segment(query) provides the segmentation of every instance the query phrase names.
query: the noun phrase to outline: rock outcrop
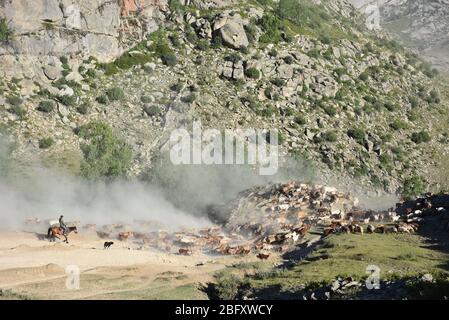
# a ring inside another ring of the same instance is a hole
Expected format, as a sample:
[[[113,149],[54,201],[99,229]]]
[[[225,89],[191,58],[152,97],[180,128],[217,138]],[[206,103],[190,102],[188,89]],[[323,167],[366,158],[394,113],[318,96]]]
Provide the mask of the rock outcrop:
[[[224,44],[225,44],[235,49],[239,49],[243,47],[247,47],[249,43],[244,27],[244,23],[240,15],[237,14],[231,15],[224,14],[215,19],[213,28],[214,32],[219,32]]]
[[[28,68],[21,68],[26,64],[33,65],[40,64],[47,65],[50,57],[71,56],[77,56],[84,58],[92,56],[103,62],[111,61],[149,33],[157,29],[157,23],[165,17],[161,13],[167,10],[167,0],[142,0],[138,1],[130,0],[121,1],[95,0],[60,1],[56,0],[36,0],[31,2],[26,0],[0,2],[0,17],[5,17],[8,23],[8,27],[12,29],[14,36],[13,40],[0,48],[0,64],[7,67],[1,69],[6,75],[10,71],[17,75]],[[46,67],[46,75],[51,79],[55,77],[53,73]],[[17,57],[23,61],[16,63]]]
[[[356,7],[363,12],[368,12],[368,15],[378,14],[381,27],[388,31],[400,42],[422,55],[436,67],[444,71],[449,71],[449,60],[448,56],[449,46],[449,0],[351,0]]]

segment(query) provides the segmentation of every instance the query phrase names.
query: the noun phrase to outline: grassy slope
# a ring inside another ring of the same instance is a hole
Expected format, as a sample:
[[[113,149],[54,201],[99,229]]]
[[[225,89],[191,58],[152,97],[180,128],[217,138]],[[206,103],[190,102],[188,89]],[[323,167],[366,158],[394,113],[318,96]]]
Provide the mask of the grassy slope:
[[[257,297],[270,298],[298,298],[297,293],[305,288],[312,288],[329,284],[338,277],[352,277],[357,280],[362,280],[366,278],[366,268],[370,265],[377,265],[381,271],[381,280],[387,280],[402,279],[421,275],[425,273],[449,275],[447,262],[449,258],[449,254],[433,249],[426,242],[426,238],[416,234],[369,234],[362,235],[344,235],[333,235],[327,238],[305,259],[290,269],[261,270],[261,266],[247,265],[240,265],[229,270],[226,278],[222,274],[217,277],[218,286],[229,278],[230,273],[240,274],[241,278],[235,281],[240,281],[241,287],[250,288],[250,292]]]

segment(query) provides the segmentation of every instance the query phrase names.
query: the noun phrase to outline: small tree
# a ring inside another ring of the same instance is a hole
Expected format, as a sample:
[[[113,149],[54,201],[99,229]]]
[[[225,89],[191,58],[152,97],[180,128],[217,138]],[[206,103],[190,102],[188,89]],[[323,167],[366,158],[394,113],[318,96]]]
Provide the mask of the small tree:
[[[431,138],[430,134],[426,131],[422,131],[418,132],[414,132],[411,137],[411,140],[417,144],[428,142],[432,139]]]
[[[413,175],[413,176],[405,180],[403,185],[402,192],[403,199],[410,200],[417,197],[421,195],[425,192],[425,182],[423,178],[419,176],[415,175]]]
[[[13,39],[13,32],[9,27],[7,23],[6,18],[0,18],[0,43],[4,42],[8,42]]]
[[[114,136],[111,128],[106,124],[99,122],[92,122],[81,127],[78,132],[79,137],[84,139],[86,142],[80,145],[84,158],[81,164],[81,175],[89,179],[111,179],[124,176],[130,167],[133,156],[130,147],[122,140]]]
[[[125,97],[125,95],[122,89],[118,87],[112,87],[106,91],[106,94],[110,102],[114,101],[121,100]]]
[[[253,79],[259,79],[260,75],[260,71],[257,69],[252,67],[245,70],[245,75],[250,78]]]
[[[38,110],[45,113],[49,113],[53,111],[55,106],[54,102],[52,101],[48,100],[46,101],[42,101],[39,103]]]
[[[42,149],[47,149],[51,147],[54,143],[54,141],[51,137],[47,137],[39,140],[39,148]]]

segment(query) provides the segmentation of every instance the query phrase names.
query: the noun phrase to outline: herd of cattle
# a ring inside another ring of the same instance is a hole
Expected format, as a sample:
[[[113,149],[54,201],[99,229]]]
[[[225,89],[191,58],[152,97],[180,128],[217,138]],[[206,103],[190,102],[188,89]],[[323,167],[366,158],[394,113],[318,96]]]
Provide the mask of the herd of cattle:
[[[253,253],[261,259],[268,259],[271,252],[286,252],[299,245],[318,240],[331,234],[350,233],[360,234],[385,233],[415,233],[428,216],[439,216],[442,221],[440,225],[448,225],[449,217],[449,195],[436,195],[428,194],[424,197],[414,201],[398,203],[395,208],[383,211],[366,210],[359,207],[358,200],[347,193],[340,192],[334,188],[308,185],[295,182],[282,184],[273,184],[263,187],[256,187],[240,193],[236,200],[226,206],[228,218],[226,223],[209,228],[175,231],[158,230],[157,221],[135,221],[133,225],[117,224],[109,224],[99,228],[93,224],[84,225],[84,231],[95,232],[100,238],[108,240],[132,241],[140,244],[142,248],[151,247],[168,252],[176,252],[182,255],[189,255],[195,252],[225,255],[245,255]]]

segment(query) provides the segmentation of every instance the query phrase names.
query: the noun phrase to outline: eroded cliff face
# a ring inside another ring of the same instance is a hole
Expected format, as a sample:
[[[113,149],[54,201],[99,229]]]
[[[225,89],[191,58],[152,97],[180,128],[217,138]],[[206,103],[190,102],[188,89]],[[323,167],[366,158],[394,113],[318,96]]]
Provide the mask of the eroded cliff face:
[[[351,0],[353,4],[363,12],[366,12],[368,6],[373,6],[378,8],[380,17],[380,25],[385,29],[394,37],[403,44],[420,54],[427,60],[440,70],[449,72],[449,58],[447,53],[449,52],[449,0]],[[371,15],[373,10],[368,10]]]
[[[32,76],[39,75],[39,66],[49,64],[57,57],[63,56],[83,58],[91,56],[103,62],[111,61],[149,33],[157,29],[159,24],[164,18],[164,12],[168,9],[167,0],[11,0],[0,1],[0,17],[4,17],[14,34],[14,39],[6,44],[0,47],[0,63],[2,67],[0,72],[4,75],[19,76]]]

